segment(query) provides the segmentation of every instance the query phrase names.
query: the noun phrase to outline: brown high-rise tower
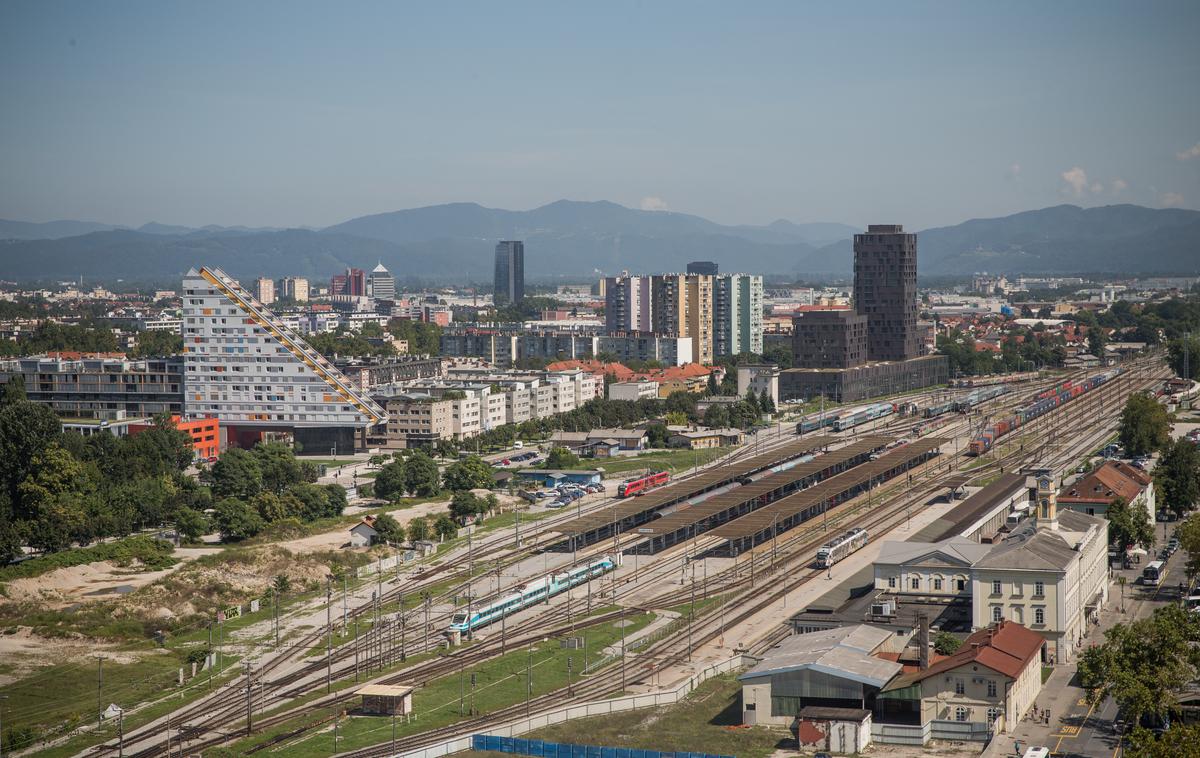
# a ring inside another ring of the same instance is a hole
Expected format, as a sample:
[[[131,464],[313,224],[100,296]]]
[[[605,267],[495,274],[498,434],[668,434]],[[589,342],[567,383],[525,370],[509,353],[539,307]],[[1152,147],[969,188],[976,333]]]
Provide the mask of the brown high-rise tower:
[[[866,233],[854,235],[854,310],[867,317],[868,359],[875,361],[901,361],[919,357],[920,343],[916,328],[917,314],[917,242],[915,234],[904,233],[902,225],[869,225]]]

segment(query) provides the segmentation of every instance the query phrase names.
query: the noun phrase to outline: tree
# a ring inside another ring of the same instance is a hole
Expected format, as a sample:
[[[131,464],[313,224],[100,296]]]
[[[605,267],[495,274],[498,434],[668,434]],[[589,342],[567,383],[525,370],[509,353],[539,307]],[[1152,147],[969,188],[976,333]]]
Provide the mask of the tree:
[[[1120,441],[1127,454],[1133,456],[1147,455],[1165,446],[1169,439],[1170,421],[1166,409],[1154,399],[1142,394],[1136,393],[1129,396],[1121,415],[1120,428]]]
[[[1107,631],[1103,644],[1086,649],[1080,657],[1078,669],[1081,680],[1093,701],[1098,703],[1111,696],[1132,722],[1149,713],[1163,718],[1176,708],[1178,695],[1196,678],[1200,655],[1200,621],[1181,607],[1172,604],[1155,610],[1153,616],[1128,623],[1118,623]]]
[[[1108,341],[1105,333],[1101,327],[1096,326],[1089,328],[1087,336],[1088,352],[1092,355],[1098,358],[1104,358],[1105,354],[1105,347]]]
[[[49,407],[28,401],[14,403],[0,409],[0,482],[9,494],[13,518],[28,518],[34,515],[22,502],[17,488],[31,472],[34,459],[44,450],[60,438],[61,422]],[[0,521],[8,514],[0,513]]]
[[[405,489],[418,497],[429,497],[437,494],[440,490],[440,477],[437,464],[424,452],[419,450],[407,460],[405,467]]]
[[[468,519],[474,517],[476,521],[481,520],[483,515],[489,510],[490,505],[487,499],[479,497],[468,490],[455,492],[449,505],[449,513],[460,522],[464,522]]]
[[[457,536],[459,527],[449,515],[445,514],[439,514],[433,525],[433,531],[440,540],[450,539]]]
[[[770,415],[774,414],[776,411],[776,407],[773,399],[769,392],[764,388],[759,397],[759,406],[763,413]]]
[[[376,497],[393,502],[404,496],[406,490],[405,465],[402,460],[396,459],[381,467],[375,478],[374,493]]]
[[[1200,498],[1200,450],[1187,439],[1180,438],[1167,445],[1158,466],[1155,470],[1155,480],[1160,489],[1160,495],[1166,508],[1178,514],[1183,514],[1190,510]]]
[[[129,476],[153,476],[184,472],[194,460],[194,451],[191,435],[178,429],[170,415],[159,414],[154,417],[152,427],[119,439],[115,454],[121,458],[122,467]]]
[[[671,426],[687,426],[689,422],[687,414],[681,411],[673,411],[666,414],[664,418],[666,425]]]
[[[685,413],[690,418],[696,416],[696,407],[698,396],[694,393],[682,390],[678,390],[669,394],[665,402],[665,412],[671,412],[676,411]]]
[[[704,417],[704,424],[711,428],[724,428],[730,426],[730,419],[728,411],[723,403],[712,403],[706,410]]]
[[[214,496],[218,498],[238,498],[249,500],[263,488],[263,475],[258,458],[248,451],[240,448],[228,448],[212,467],[210,474]]]
[[[4,387],[3,392],[0,396],[0,407],[7,407],[14,404],[26,401],[27,398],[23,376],[19,374],[10,377]]]
[[[750,410],[756,418],[760,415],[762,411],[757,397],[752,389],[747,389],[744,401],[748,406]]]
[[[448,466],[443,475],[443,482],[444,488],[453,492],[474,489],[489,489],[495,484],[492,467],[479,457],[473,455]]]
[[[409,539],[414,542],[419,541],[424,541],[430,539],[430,525],[428,520],[422,517],[411,520],[408,524],[407,530]]]
[[[256,535],[262,531],[265,526],[263,519],[259,515],[250,505],[243,501],[235,498],[226,498],[216,503],[214,518],[223,541],[229,542],[242,540]]]
[[[179,507],[174,514],[174,521],[177,534],[185,541],[196,541],[208,531],[208,521],[205,514],[187,507]]]
[[[948,632],[941,631],[934,637],[933,644],[934,651],[938,654],[948,656],[954,654],[963,644],[962,640]]]
[[[1181,523],[1178,529],[1180,545],[1188,557],[1186,572],[1190,579],[1200,575],[1200,512],[1191,515]]]
[[[1168,364],[1178,377],[1195,380],[1200,376],[1200,337],[1188,335],[1171,340],[1168,344]]]
[[[1153,731],[1137,725],[1129,732],[1121,754],[1133,758],[1177,758],[1194,753],[1200,742],[1200,725],[1181,721],[1172,721],[1169,729],[1157,736]]]
[[[135,336],[136,344],[130,354],[131,358],[161,357],[177,355],[181,353],[183,348],[183,340],[181,335],[175,332],[160,330],[145,330],[137,332]]]
[[[1123,551],[1136,544],[1147,550],[1154,546],[1154,533],[1153,524],[1145,508],[1132,506],[1123,498],[1118,497],[1109,504],[1105,516],[1108,522],[1109,544]]]
[[[388,543],[397,544],[402,543],[405,539],[405,532],[404,528],[395,518],[390,515],[385,513],[377,516],[373,526],[377,533],[380,540]]]
[[[299,516],[298,502],[295,498],[289,495],[290,501],[285,501],[283,497],[271,492],[263,492],[256,494],[250,502],[251,507],[257,512],[264,522],[271,523],[287,518]]]
[[[547,469],[556,469],[560,470],[577,468],[580,464],[580,458],[567,448],[556,445],[548,453],[544,467]]]
[[[263,488],[274,493],[281,493],[292,485],[303,481],[302,469],[291,448],[281,442],[260,442],[252,449],[251,453],[257,461],[261,474]]]
[[[779,368],[784,370],[792,368],[794,363],[794,355],[790,346],[780,345],[774,345],[769,347],[765,347],[762,354],[762,358],[764,362],[773,363],[779,366]]]
[[[707,384],[707,394],[710,396],[719,394],[720,386],[717,381],[716,376],[716,372],[709,372]]]

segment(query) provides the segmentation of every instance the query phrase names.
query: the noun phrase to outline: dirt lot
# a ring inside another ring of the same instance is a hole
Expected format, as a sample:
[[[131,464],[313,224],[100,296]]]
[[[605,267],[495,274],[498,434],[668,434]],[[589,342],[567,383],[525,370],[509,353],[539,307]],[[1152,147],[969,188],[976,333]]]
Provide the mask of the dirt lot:
[[[55,570],[36,577],[13,580],[5,584],[6,597],[0,596],[0,603],[16,601],[38,601],[53,609],[62,608],[76,603],[114,598],[126,594],[176,572],[200,556],[219,552],[219,548],[180,548],[173,554],[181,561],[169,569],[157,571],[141,571],[135,566],[123,567],[104,561]]]

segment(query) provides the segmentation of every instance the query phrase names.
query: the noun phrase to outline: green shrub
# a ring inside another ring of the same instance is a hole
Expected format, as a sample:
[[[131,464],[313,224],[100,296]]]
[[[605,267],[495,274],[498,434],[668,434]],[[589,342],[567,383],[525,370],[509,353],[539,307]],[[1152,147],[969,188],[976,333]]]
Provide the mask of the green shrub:
[[[139,560],[149,570],[160,570],[173,566],[177,561],[173,556],[173,546],[168,542],[145,536],[134,536],[119,541],[104,543],[85,548],[72,549],[49,554],[0,569],[0,581],[37,576],[58,569],[76,566],[99,561],[110,561],[119,566],[126,567]]]

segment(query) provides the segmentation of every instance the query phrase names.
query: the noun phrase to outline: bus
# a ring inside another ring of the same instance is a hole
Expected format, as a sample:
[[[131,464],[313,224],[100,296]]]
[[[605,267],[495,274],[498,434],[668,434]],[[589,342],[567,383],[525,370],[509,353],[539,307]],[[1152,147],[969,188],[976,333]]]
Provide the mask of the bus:
[[[1158,586],[1164,577],[1166,572],[1164,562],[1160,560],[1155,560],[1147,565],[1143,571],[1142,576],[1142,584],[1150,586]]]

